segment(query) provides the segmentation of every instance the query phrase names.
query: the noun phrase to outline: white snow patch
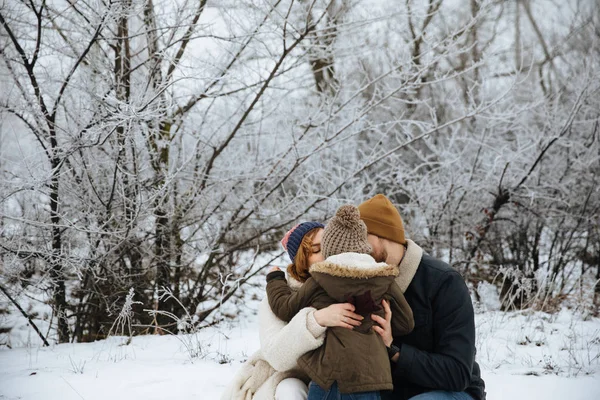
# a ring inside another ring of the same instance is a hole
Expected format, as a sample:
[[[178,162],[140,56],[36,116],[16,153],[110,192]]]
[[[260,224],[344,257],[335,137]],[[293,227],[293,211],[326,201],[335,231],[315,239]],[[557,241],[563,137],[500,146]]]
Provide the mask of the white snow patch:
[[[92,343],[54,345],[49,348],[32,347],[0,350],[0,398],[28,400],[113,399],[163,399],[167,398],[204,399],[217,399],[241,365],[259,346],[257,319],[255,315],[249,314],[239,321],[205,329],[194,335],[134,337],[130,345],[125,345],[126,338],[116,337]],[[534,399],[557,400],[561,399],[579,400],[600,398],[599,362],[600,352],[600,319],[584,320],[564,309],[560,314],[488,312],[476,315],[478,359],[487,386],[488,398],[495,400]],[[247,307],[257,310],[260,299],[248,301]]]

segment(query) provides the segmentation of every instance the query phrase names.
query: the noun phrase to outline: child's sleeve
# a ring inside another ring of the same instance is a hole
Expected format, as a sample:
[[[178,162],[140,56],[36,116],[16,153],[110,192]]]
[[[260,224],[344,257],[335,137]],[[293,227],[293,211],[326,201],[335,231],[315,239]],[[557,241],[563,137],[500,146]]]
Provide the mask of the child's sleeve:
[[[274,271],[267,275],[267,290],[268,301],[272,311],[281,320],[288,322],[302,309],[310,305],[310,299],[315,292],[316,284],[313,279],[309,278],[298,291],[294,292],[289,287],[282,271]]]
[[[395,281],[394,281],[384,296],[385,299],[389,301],[392,314],[391,327],[392,325],[392,333],[394,337],[408,334],[414,329],[414,322],[413,313],[400,288]]]

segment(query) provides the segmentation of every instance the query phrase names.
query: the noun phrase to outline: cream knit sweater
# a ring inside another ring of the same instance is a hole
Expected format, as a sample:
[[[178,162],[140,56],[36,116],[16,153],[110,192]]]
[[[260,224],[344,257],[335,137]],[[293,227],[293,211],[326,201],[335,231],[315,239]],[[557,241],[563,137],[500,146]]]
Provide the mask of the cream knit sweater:
[[[291,377],[307,380],[306,375],[298,369],[297,362],[298,358],[305,353],[322,346],[325,336],[326,328],[319,325],[314,318],[314,308],[303,308],[288,324],[277,318],[273,313],[265,297],[259,305],[259,333],[261,348],[248,359],[237,372],[232,382],[222,395],[221,400],[273,400],[277,386],[282,380]],[[289,284],[292,289],[297,289],[301,284],[290,277]]]

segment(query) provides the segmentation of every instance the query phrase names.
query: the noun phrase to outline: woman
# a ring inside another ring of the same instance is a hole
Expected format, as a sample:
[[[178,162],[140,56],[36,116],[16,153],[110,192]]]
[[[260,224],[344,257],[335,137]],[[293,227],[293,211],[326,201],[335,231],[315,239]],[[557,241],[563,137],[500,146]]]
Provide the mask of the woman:
[[[308,391],[307,383],[308,377],[298,369],[297,359],[305,353],[321,346],[324,340],[326,329],[330,327],[341,327],[349,329],[359,325],[363,317],[354,313],[354,306],[348,303],[332,305],[318,311],[311,307],[304,308],[288,323],[277,318],[273,313],[265,296],[259,307],[259,333],[261,349],[248,360],[237,373],[232,384],[228,387],[223,395],[222,400],[252,399],[257,400],[306,400]],[[316,222],[304,222],[288,231],[281,242],[293,263],[288,266],[288,283],[292,290],[297,290],[310,276],[308,272],[310,265],[324,260],[321,251],[321,243],[324,225]]]

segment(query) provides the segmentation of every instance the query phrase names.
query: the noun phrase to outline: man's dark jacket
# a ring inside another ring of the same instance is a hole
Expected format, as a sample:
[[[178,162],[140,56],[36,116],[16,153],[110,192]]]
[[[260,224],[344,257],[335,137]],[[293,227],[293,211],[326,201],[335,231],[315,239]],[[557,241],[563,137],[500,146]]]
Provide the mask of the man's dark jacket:
[[[387,392],[384,397],[388,399],[403,400],[433,390],[442,390],[458,392],[465,391],[476,400],[485,400],[484,383],[480,376],[480,366],[474,361],[476,352],[475,341],[474,311],[468,289],[461,275],[447,264],[423,253],[420,263],[404,294],[413,312],[415,324],[414,330],[406,336],[394,337],[394,344],[400,347],[400,355],[396,364],[392,362],[393,392]],[[411,241],[409,248],[413,246],[418,247]],[[402,275],[403,262],[400,266]]]

